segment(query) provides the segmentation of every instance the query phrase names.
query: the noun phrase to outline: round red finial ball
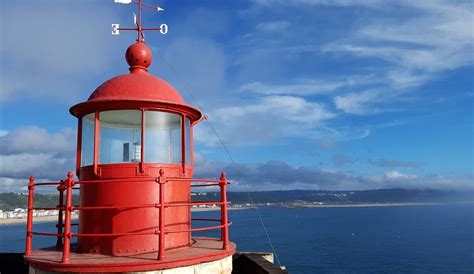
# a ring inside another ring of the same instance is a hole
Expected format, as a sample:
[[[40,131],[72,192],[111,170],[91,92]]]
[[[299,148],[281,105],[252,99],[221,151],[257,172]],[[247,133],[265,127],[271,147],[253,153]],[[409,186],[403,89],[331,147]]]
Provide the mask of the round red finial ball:
[[[143,42],[135,42],[137,43],[131,45],[127,50],[125,55],[126,57],[127,62],[130,66],[130,70],[133,72],[136,69],[143,69],[146,71],[147,69],[150,65],[152,61],[152,55],[151,51],[147,45]]]

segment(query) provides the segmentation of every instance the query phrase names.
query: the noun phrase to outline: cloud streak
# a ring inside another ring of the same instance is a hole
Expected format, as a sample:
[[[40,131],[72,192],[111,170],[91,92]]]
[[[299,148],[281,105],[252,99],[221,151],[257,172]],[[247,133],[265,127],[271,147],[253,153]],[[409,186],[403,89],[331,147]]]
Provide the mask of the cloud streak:
[[[250,105],[238,106],[231,106],[218,108],[209,114],[209,120],[219,131],[219,132],[228,143],[235,145],[255,145],[268,144],[279,139],[288,137],[297,136],[317,135],[322,131],[327,131],[321,123],[336,116],[326,109],[322,104],[311,102],[299,97],[289,96],[280,96],[274,95],[264,97],[256,103]],[[195,136],[197,141],[209,145],[220,145],[212,131],[206,131],[206,127],[202,126],[197,128]]]
[[[76,143],[76,133],[71,129],[64,129],[55,133],[49,132],[45,129],[34,126],[23,126],[11,131],[0,137],[0,191],[17,191],[24,190],[28,177],[33,176],[39,180],[59,180],[64,178],[69,170],[74,170]]]
[[[426,189],[443,189],[447,190],[460,189],[474,189],[474,179],[472,175],[462,176],[452,176],[430,175],[417,176],[412,174],[403,173],[396,170],[392,170],[380,175],[366,176],[358,176],[348,172],[326,170],[316,166],[293,166],[283,162],[277,161],[273,161],[257,164],[238,164],[234,165],[217,162],[211,162],[199,156],[196,160],[196,177],[207,178],[211,178],[216,177],[222,169],[227,172],[229,178],[234,181],[230,189],[239,191],[304,189],[323,190],[359,190],[393,188]]]
[[[423,163],[406,161],[393,160],[379,159],[372,160],[374,159],[368,161],[368,163],[372,165],[377,167],[390,168],[406,168],[417,169],[422,168],[424,164]]]

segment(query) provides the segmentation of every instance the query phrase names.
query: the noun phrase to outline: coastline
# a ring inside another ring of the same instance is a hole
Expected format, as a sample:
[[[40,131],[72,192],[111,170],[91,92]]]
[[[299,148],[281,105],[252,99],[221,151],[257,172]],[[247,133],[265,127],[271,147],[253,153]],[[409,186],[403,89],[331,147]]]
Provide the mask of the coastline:
[[[350,204],[282,204],[269,205],[262,206],[256,205],[257,208],[263,208],[267,207],[278,208],[354,208],[377,207],[388,207],[411,206],[424,206],[441,205],[464,204],[474,204],[473,202],[450,202],[446,203],[434,202],[428,203],[372,203]],[[26,224],[27,218],[19,218],[17,219],[0,219],[0,225]],[[57,220],[57,216],[45,216],[41,217],[34,217],[33,219],[34,223],[43,222],[49,222]],[[212,208],[192,208],[192,212],[220,211],[219,207],[214,207]],[[243,210],[255,208],[251,206],[246,206],[244,207],[229,207],[228,210]],[[72,215],[72,220],[76,220],[78,217],[78,215]]]
[[[26,224],[27,220],[26,218],[13,218],[11,219],[1,219],[0,221],[0,225],[5,225],[22,224]],[[58,216],[56,215],[51,215],[53,216],[49,216],[33,217],[33,223],[46,222],[56,221],[58,220]],[[78,217],[78,215],[72,215],[71,218],[72,220],[76,220]]]
[[[26,218],[14,218],[10,219],[0,219],[0,225],[11,225],[22,224],[26,224],[27,220]],[[40,216],[33,217],[33,223],[57,221],[58,217],[57,215],[53,215],[51,216],[44,216],[38,217]],[[192,212],[216,211],[221,210],[217,207],[213,207],[215,208],[192,208]],[[237,210],[246,209],[248,208],[228,208],[228,210]],[[72,220],[76,220],[78,219],[78,215],[72,215]]]
[[[470,204],[474,205],[474,202],[467,201],[465,202],[421,202],[391,203],[371,203],[349,204],[300,204],[276,205],[273,207],[297,208],[352,208],[375,207],[389,207],[412,206],[422,206],[445,205],[453,205]]]

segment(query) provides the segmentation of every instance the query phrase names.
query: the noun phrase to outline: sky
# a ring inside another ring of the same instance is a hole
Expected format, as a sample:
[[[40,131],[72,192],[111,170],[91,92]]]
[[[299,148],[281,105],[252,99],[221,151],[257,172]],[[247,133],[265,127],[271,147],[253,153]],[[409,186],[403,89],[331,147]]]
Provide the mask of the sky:
[[[300,189],[357,190],[387,188],[410,188],[458,190],[474,189],[474,7],[473,1],[297,0],[202,0],[148,0],[166,10],[160,13],[144,10],[144,25],[153,28],[165,22],[169,27],[169,33],[147,32],[145,38],[155,56],[149,72],[167,81],[179,91],[188,103],[198,107],[209,116],[208,123],[201,123],[195,129],[195,177],[216,177],[223,169],[234,182],[230,190],[275,190]],[[136,34],[123,32],[118,36],[111,36],[111,24],[132,25],[135,6],[118,4],[110,0],[97,0],[1,1],[0,149],[0,192],[25,191],[28,177],[32,175],[41,180],[58,180],[74,169],[77,119],[68,113],[69,107],[85,100],[102,82],[129,71],[124,58],[125,49],[134,41]],[[209,125],[213,126],[225,143],[229,156]]]

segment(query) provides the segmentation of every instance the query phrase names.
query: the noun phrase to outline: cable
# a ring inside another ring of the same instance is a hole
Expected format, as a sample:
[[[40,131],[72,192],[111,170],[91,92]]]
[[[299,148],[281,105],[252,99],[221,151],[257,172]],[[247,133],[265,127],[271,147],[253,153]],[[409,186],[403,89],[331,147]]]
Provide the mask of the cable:
[[[260,212],[253,199],[247,185],[243,184],[253,208],[254,208],[268,241],[277,262],[280,267],[281,267],[280,261],[271,239]],[[199,109],[203,110],[196,97],[192,94],[183,80],[175,69],[162,55],[158,54],[159,58],[171,69],[180,83],[185,92],[188,93],[198,107]],[[221,144],[224,150],[231,162],[234,169],[237,170],[237,165],[235,162],[223,140],[209,120],[205,119],[207,124],[216,136]]]

